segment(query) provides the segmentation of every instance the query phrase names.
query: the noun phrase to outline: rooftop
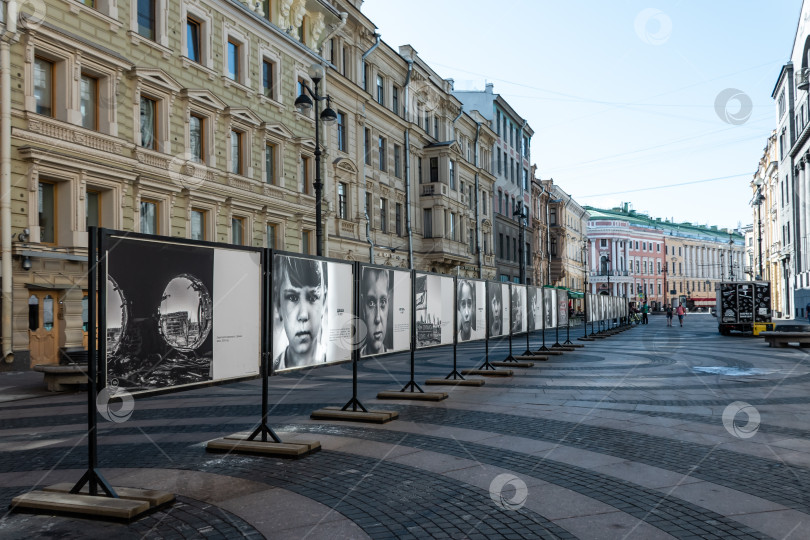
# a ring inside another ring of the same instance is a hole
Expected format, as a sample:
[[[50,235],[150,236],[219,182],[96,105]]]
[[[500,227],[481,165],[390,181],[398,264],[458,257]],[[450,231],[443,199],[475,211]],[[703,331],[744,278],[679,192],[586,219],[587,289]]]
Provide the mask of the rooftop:
[[[718,227],[700,225],[689,222],[678,222],[660,218],[653,218],[630,208],[626,203],[623,208],[602,209],[586,206],[591,221],[608,219],[625,221],[637,226],[662,230],[663,234],[669,234],[673,236],[700,237],[716,241],[728,241],[730,237],[736,242],[743,242],[743,235],[736,231]]]

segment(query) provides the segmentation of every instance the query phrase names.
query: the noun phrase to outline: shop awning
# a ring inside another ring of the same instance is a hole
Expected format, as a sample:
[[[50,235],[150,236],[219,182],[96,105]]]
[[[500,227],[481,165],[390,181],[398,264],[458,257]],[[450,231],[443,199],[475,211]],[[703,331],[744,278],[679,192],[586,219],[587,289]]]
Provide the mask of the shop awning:
[[[569,298],[579,299],[580,298],[584,298],[584,293],[580,291],[578,291],[568,290],[568,294]]]

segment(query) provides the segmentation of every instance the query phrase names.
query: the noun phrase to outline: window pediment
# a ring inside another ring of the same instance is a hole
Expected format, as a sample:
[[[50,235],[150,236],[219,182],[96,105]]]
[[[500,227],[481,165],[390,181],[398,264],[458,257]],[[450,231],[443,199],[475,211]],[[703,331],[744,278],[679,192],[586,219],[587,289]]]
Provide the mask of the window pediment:
[[[289,140],[294,138],[293,132],[283,124],[278,122],[272,123],[264,122],[260,127],[264,129],[268,134],[273,135],[286,140]]]
[[[248,108],[241,108],[227,107],[225,110],[226,114],[230,115],[232,119],[241,122],[255,126],[262,124],[262,119]]]
[[[357,174],[358,170],[356,166],[353,161],[347,158],[338,158],[332,163],[337,171],[345,172],[351,174]]]
[[[134,68],[131,72],[131,76],[140,80],[147,84],[152,85],[167,91],[179,93],[184,89],[176,80],[160,69],[152,68]]]
[[[212,92],[204,89],[183,89],[181,93],[182,97],[190,100],[207,107],[215,110],[222,111],[226,109],[227,104],[214,95]]]

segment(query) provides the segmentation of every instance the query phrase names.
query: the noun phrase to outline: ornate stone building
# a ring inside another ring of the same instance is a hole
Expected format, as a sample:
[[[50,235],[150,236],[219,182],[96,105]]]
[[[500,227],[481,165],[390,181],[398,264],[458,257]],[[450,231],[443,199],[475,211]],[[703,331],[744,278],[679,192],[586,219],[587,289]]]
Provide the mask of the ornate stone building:
[[[315,114],[298,112],[293,104],[305,85],[313,89],[312,66],[321,66],[319,92],[328,96],[338,121],[322,127],[324,255],[430,270],[494,277],[491,151],[497,136],[479,112],[462,113],[461,102],[451,95],[452,84],[440,78],[409,46],[395,50],[379,40],[374,24],[361,12],[362,0],[283,0],[270,2],[130,0],[91,3],[69,0],[1,3],[21,7],[20,21],[2,15],[2,105],[10,112],[2,127],[0,233],[2,237],[2,369],[22,369],[79,355],[86,346],[87,280],[87,228],[93,226],[315,254]]]

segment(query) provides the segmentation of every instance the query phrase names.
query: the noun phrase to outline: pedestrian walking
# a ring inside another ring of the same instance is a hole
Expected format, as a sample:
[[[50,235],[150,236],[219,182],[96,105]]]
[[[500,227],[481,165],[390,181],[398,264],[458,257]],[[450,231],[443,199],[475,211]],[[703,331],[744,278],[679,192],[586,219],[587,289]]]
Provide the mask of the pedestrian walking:
[[[642,324],[648,324],[648,317],[649,307],[647,303],[646,304],[646,300],[642,307]]]
[[[684,305],[679,305],[676,312],[679,320],[680,326],[683,327],[683,322],[685,314],[685,310],[683,306]]]
[[[667,326],[671,327],[672,326],[673,318],[673,309],[671,304],[667,304],[666,307]]]

